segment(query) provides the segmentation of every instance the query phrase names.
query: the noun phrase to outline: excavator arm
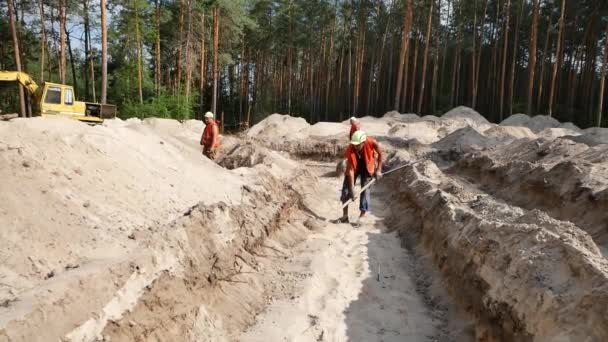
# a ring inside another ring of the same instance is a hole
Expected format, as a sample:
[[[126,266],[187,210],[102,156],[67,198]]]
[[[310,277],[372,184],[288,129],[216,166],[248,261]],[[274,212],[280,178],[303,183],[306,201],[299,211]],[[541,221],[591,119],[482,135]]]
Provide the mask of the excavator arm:
[[[0,81],[8,81],[17,82],[23,86],[28,92],[36,98],[39,98],[40,94],[39,93],[40,88],[37,83],[33,80],[31,76],[23,72],[9,71],[0,71]]]

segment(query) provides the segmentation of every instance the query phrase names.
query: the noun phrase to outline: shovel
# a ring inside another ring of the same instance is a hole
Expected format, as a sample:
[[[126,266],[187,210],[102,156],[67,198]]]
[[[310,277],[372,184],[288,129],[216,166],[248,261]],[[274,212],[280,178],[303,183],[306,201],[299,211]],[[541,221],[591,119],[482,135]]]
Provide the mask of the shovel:
[[[404,168],[411,165],[415,164],[415,162],[411,162],[402,165],[383,173],[383,177],[389,174]],[[360,194],[362,193],[374,184],[377,180],[378,179],[374,178],[363,187],[359,193]],[[358,197],[355,197],[355,199],[350,199],[343,203],[342,208],[346,207],[350,204],[354,202]]]

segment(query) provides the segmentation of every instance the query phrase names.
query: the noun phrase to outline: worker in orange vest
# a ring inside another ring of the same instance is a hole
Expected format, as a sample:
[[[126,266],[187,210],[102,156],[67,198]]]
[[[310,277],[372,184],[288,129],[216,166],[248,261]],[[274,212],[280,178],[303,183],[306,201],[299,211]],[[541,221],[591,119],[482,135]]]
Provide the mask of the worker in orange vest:
[[[351,129],[350,127],[349,139],[351,139],[354,132],[361,130],[361,125],[359,121],[356,117],[351,117],[350,119]]]
[[[204,116],[204,122],[206,126],[203,132],[200,143],[203,147],[203,154],[212,160],[215,160],[220,144],[220,135],[218,125],[214,118],[214,114],[211,112],[207,112]]]
[[[347,161],[347,165],[341,195],[341,200],[343,204],[350,199],[356,199],[354,186],[357,178],[360,177],[360,183],[362,188],[370,181],[374,178],[378,179],[382,177],[382,172],[384,157],[380,144],[373,138],[367,136],[362,130],[353,132],[350,143],[345,152],[345,157]],[[369,211],[371,189],[367,189],[363,193],[359,194],[360,200],[360,214],[359,219],[364,218]],[[343,208],[343,215],[337,222],[344,223],[349,222],[348,213],[348,207]]]

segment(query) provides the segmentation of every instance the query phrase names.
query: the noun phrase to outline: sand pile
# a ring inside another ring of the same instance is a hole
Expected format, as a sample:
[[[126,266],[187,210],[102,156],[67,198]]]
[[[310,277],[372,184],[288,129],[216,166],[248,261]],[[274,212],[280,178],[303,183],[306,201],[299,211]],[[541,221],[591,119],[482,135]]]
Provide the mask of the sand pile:
[[[393,180],[392,187],[395,191],[392,199],[394,218],[404,235],[418,234],[419,248],[426,250],[443,275],[450,292],[478,317],[482,317],[489,322],[499,322],[496,340],[536,340],[540,341],[589,339],[600,341],[608,338],[605,312],[608,308],[608,265],[590,236],[571,223],[553,219],[538,210],[528,211],[494,199],[468,183],[450,177],[428,160],[401,170],[399,179]],[[493,335],[491,327],[484,336],[490,340]]]
[[[8,304],[0,307],[0,340],[24,330],[34,334],[43,326],[45,333],[36,334],[44,340],[55,340],[112,301],[114,293],[124,285],[123,299],[117,299],[109,310],[118,314],[134,305],[142,288],[167,271],[174,270],[180,256],[166,251],[144,252],[139,244],[139,236],[182,216],[185,210],[196,205],[237,204],[242,200],[242,187],[247,179],[226,170],[202,157],[199,149],[200,126],[190,129],[175,121],[151,119],[143,121],[108,121],[105,126],[89,126],[73,120],[34,118],[0,123],[0,203],[0,238],[3,246],[0,250],[0,302]],[[63,319],[41,325],[40,315],[61,315]],[[137,264],[142,265],[140,275],[132,277],[133,282],[125,283]],[[159,243],[152,237],[152,244]]]
[[[556,218],[573,222],[589,233],[603,250],[608,252],[608,234],[605,229],[605,223],[608,219],[608,212],[604,209],[608,202],[608,182],[605,176],[608,171],[608,145],[601,145],[593,147],[580,143],[576,143],[567,138],[559,138],[552,140],[540,139],[532,141],[522,140],[487,151],[477,152],[463,158],[455,169],[481,183],[498,197],[507,199],[524,208],[543,210]]]
[[[254,143],[250,141],[243,142],[237,141],[234,145],[224,149],[217,161],[220,165],[228,169],[249,168],[260,166],[267,172],[278,178],[284,178],[289,177],[297,171],[298,163],[285,157],[279,152],[273,151]]]
[[[270,138],[271,139],[284,139],[295,140],[307,137],[306,136],[298,133],[300,131],[310,126],[305,119],[293,117],[288,115],[272,114],[260,122],[249,129],[247,133],[248,137],[254,137],[260,139]]]
[[[499,142],[494,139],[489,138],[472,127],[466,127],[457,130],[451,133],[444,138],[437,142],[432,144],[432,147],[438,150],[445,151],[452,151],[461,152],[486,148],[497,144]]]
[[[489,124],[489,121],[473,109],[468,107],[461,106],[453,109],[444,114],[441,118],[444,119],[461,119],[467,121],[472,121],[478,124]]]
[[[320,122],[303,129],[300,131],[304,136],[311,137],[322,137],[343,136],[347,137],[350,130],[350,125],[351,124],[347,123]]]
[[[573,137],[579,136],[582,134],[574,130],[566,128],[546,128],[538,133],[538,136],[547,139],[554,139],[562,137],[570,136]]]
[[[530,130],[529,128],[521,126],[502,126],[496,125],[484,131],[483,130],[483,134],[489,137],[492,137],[502,142],[507,143],[520,139],[536,139],[537,135]]]
[[[594,146],[602,144],[608,144],[608,128],[603,128],[593,127],[581,131],[581,135],[576,136],[572,137],[568,137],[572,140],[577,142],[586,144],[590,146]]]
[[[361,124],[361,129],[369,135],[378,137],[383,136],[387,136],[392,124],[396,121],[392,120],[383,118],[378,118],[370,116],[366,116],[364,117],[358,118]],[[342,123],[350,126],[349,120],[342,121]],[[348,130],[346,132],[348,135]]]
[[[397,123],[388,131],[388,135],[392,137],[396,137],[408,140],[410,139],[414,139],[423,144],[430,144],[440,140],[443,136],[440,131],[444,126],[439,122],[424,120],[416,122],[404,123]]]
[[[396,121],[407,122],[417,121],[421,119],[417,114],[410,113],[404,114],[400,114],[399,112],[395,111],[392,111],[385,113],[383,117],[382,118],[389,121],[394,120]]]
[[[548,128],[559,128],[561,125],[561,123],[552,117],[544,115],[539,115],[531,117],[525,114],[514,114],[501,122],[500,125],[503,126],[522,126],[530,128],[533,132],[538,133]]]

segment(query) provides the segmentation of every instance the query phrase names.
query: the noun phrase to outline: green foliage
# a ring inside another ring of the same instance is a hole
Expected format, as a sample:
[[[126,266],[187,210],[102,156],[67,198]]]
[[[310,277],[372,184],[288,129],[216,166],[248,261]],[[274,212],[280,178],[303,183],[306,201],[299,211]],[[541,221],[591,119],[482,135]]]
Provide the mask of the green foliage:
[[[162,96],[152,97],[142,104],[128,100],[121,105],[119,116],[123,119],[135,117],[142,119],[149,117],[172,118],[170,119],[184,120],[193,118],[193,110],[194,98],[189,99],[182,95],[178,95],[160,94]]]

